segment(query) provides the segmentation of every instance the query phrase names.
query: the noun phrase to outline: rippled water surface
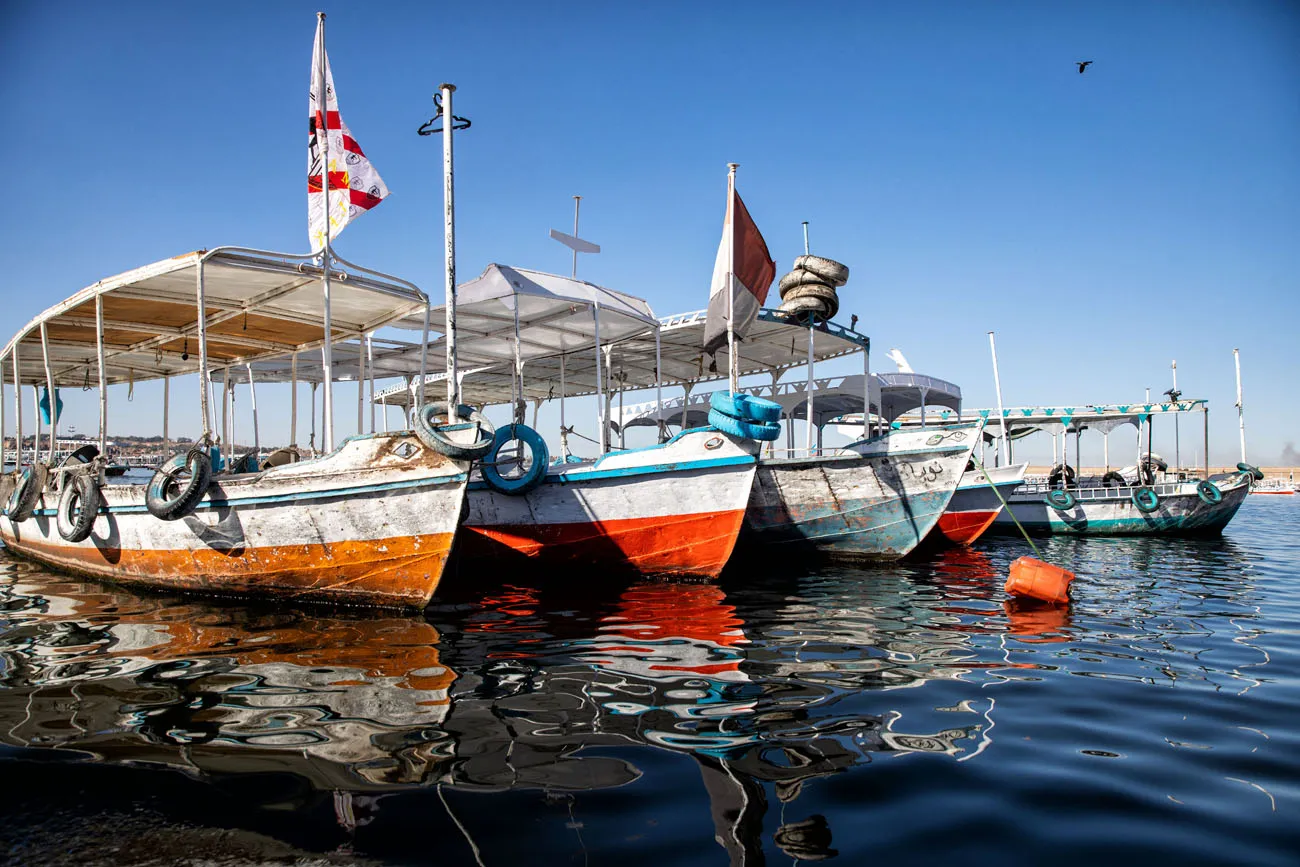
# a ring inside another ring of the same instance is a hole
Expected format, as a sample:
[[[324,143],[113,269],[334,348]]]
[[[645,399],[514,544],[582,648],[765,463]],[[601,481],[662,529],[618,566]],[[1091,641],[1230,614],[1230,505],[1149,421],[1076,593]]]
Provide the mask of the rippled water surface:
[[[593,587],[455,575],[423,618],[364,616],[153,595],[70,579],[0,554],[0,853],[12,863],[616,864],[913,863],[1296,863],[1300,834],[1300,497],[1250,499],[1221,540],[1052,540],[1043,554],[1080,574],[1068,610],[1020,609],[999,588],[1024,542],[1004,539],[886,569],[759,567],[734,568],[720,585],[645,583]]]

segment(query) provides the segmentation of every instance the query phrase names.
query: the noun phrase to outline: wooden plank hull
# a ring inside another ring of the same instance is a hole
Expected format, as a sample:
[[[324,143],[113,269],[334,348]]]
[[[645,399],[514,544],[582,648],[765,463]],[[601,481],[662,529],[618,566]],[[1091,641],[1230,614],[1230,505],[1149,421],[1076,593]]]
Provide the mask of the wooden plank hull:
[[[57,494],[45,492],[34,516],[21,524],[0,517],[0,539],[14,552],[65,571],[94,578],[171,590],[226,594],[249,594],[327,603],[420,608],[427,604],[440,580],[455,534],[467,483],[466,467],[423,446],[412,434],[406,432],[349,439],[331,455],[254,474],[216,477],[194,512],[174,521],[161,521],[146,511],[144,485],[110,485],[102,488],[105,502],[90,538],[78,543],[65,542],[56,529]]]
[[[555,466],[541,485],[521,497],[500,493],[479,482],[471,483],[468,513],[457,549],[457,559],[514,561],[525,567],[582,568],[625,571],[640,574],[716,578],[730,557],[740,531],[755,470],[754,445],[710,430],[685,432],[662,446],[611,454],[592,464]]]
[[[1215,480],[1222,494],[1222,502],[1208,505],[1197,496],[1194,482],[1161,484],[1154,486],[1160,496],[1157,508],[1149,513],[1142,513],[1131,501],[1132,488],[1071,489],[1079,498],[1070,510],[1058,510],[1045,503],[1043,492],[1022,490],[1009,498],[1008,507],[1025,529],[1031,532],[1078,535],[1214,535],[1220,533],[1240,507],[1249,490],[1249,481],[1237,476]],[[994,529],[999,532],[1018,533],[1010,516],[1004,512],[995,519]]]
[[[959,428],[891,431],[880,437],[850,446],[851,455],[760,461],[746,516],[746,539],[792,550],[805,549],[839,557],[891,560],[906,556],[931,531],[948,505],[978,439],[975,424]]]

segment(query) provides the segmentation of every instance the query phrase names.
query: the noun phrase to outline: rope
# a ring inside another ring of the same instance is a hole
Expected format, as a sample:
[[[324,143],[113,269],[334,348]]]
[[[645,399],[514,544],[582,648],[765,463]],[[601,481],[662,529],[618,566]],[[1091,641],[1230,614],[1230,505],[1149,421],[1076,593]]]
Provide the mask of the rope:
[[[1042,555],[1014,514],[987,472],[981,461],[975,461],[976,466],[978,467],[997,497],[1024,537],[1026,541],[1034,552],[1038,559],[1043,560]]]

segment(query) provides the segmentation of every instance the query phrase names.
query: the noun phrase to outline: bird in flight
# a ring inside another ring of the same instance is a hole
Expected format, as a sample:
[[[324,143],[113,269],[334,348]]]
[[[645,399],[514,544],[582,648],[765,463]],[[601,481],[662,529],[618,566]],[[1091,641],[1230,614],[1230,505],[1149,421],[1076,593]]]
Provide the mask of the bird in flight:
[[[1082,75],[1085,71],[1086,67],[1090,65],[1094,61],[1084,61],[1082,62],[1077,62],[1078,71]]]

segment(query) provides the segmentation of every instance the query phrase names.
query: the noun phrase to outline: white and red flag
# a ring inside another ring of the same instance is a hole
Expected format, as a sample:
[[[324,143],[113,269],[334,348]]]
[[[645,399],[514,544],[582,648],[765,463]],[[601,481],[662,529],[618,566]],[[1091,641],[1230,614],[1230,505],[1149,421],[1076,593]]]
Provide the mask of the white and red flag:
[[[389,190],[341,119],[327,55],[324,46],[323,17],[318,22],[312,65],[309,108],[308,210],[309,236],[313,253],[323,249],[328,239],[332,241],[348,223],[376,205],[389,194]],[[326,154],[328,154],[328,209],[322,178]],[[319,92],[323,82],[325,92],[323,104]]]
[[[735,189],[733,183],[729,183],[730,198],[727,209],[722,238],[715,262],[704,334],[703,351],[712,355],[728,343],[728,323],[737,340],[743,338],[756,318],[775,276],[775,263],[769,253],[766,243]]]

